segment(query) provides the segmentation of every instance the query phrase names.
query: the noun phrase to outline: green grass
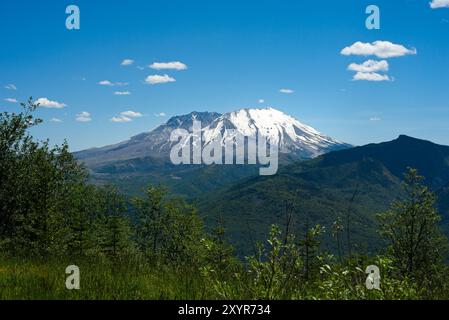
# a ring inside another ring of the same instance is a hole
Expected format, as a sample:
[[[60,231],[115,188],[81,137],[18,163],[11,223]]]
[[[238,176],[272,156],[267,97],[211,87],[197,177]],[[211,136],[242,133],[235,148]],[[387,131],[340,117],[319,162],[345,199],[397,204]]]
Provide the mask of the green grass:
[[[198,274],[194,272],[167,270],[156,270],[147,265],[130,261],[126,262],[122,261],[115,264],[103,261],[31,261],[24,259],[0,259],[0,300],[80,300],[137,300],[141,299],[148,300],[173,300],[196,299],[210,299],[214,297]],[[80,269],[80,290],[68,290],[65,285],[66,277],[65,271],[66,267],[73,264],[77,265]]]
[[[0,300],[201,300],[231,299],[236,300],[284,299],[291,300],[382,300],[449,299],[449,291],[443,279],[437,279],[437,285],[430,291],[422,289],[420,284],[406,279],[396,279],[388,272],[382,272],[381,291],[365,289],[365,273],[352,267],[325,266],[319,276],[310,283],[303,283],[295,281],[283,284],[284,274],[278,272],[274,277],[274,285],[267,299],[267,289],[260,281],[255,284],[255,278],[246,272],[241,272],[239,277],[229,277],[223,282],[211,281],[198,270],[185,268],[184,270],[165,267],[151,267],[148,261],[131,258],[113,262],[100,259],[84,259],[80,261],[72,261],[63,259],[37,260],[11,258],[5,259],[0,257]],[[66,267],[74,264],[80,268],[80,290],[67,290],[65,284],[67,276],[65,272]],[[259,270],[259,276],[269,276],[270,269]]]

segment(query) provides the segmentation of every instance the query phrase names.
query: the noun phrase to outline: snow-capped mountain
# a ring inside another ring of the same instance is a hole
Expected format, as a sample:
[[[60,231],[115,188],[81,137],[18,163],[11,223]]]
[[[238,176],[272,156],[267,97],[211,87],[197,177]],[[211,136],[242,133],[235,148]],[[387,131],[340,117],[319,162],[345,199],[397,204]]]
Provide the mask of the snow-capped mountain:
[[[229,140],[233,140],[235,135],[231,130],[238,132],[244,136],[255,138],[258,133],[271,141],[271,143],[278,144],[280,153],[292,153],[304,158],[313,158],[327,152],[347,148],[350,146],[320,133],[315,129],[300,122],[294,118],[276,109],[270,107],[262,109],[243,109],[222,115],[216,119],[209,125],[202,130],[203,144],[207,144],[214,140],[222,138],[222,144]]]
[[[160,158],[167,158],[174,143],[169,140],[172,131],[179,128],[192,132],[193,120],[201,121],[202,131],[202,144],[207,145],[212,141],[221,138],[223,145],[226,140],[232,139],[236,131],[249,138],[255,138],[258,133],[270,139],[272,143],[278,143],[280,153],[290,154],[302,159],[309,159],[328,152],[347,148],[351,146],[324,135],[313,128],[302,123],[290,116],[273,108],[266,108],[262,109],[243,109],[224,114],[209,112],[193,112],[189,114],[170,118],[166,123],[147,133],[143,133],[133,137],[126,141],[113,145],[79,152],[74,155],[91,167],[111,162],[147,157]]]

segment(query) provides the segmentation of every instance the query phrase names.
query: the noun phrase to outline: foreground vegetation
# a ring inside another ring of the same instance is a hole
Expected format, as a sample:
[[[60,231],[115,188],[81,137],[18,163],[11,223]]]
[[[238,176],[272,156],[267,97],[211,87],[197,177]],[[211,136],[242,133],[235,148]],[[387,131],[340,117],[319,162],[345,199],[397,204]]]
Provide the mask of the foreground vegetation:
[[[31,99],[20,114],[3,112],[0,116],[0,299],[449,299],[449,286],[444,279],[449,267],[445,264],[446,240],[438,228],[439,215],[435,207],[435,197],[422,183],[422,179],[416,170],[410,169],[403,178],[406,197],[393,203],[390,210],[378,215],[380,235],[385,239],[385,250],[375,256],[364,256],[352,251],[350,245],[345,253],[341,243],[344,238],[350,238],[350,228],[337,219],[331,226],[309,226],[304,234],[292,234],[290,223],[295,207],[287,206],[285,224],[272,226],[267,241],[256,246],[253,253],[242,261],[236,258],[228,241],[223,223],[218,222],[216,228],[207,233],[194,207],[183,200],[172,196],[161,186],[149,186],[144,197],[128,199],[111,187],[97,187],[87,184],[87,173],[68,151],[68,145],[51,148],[47,142],[37,142],[28,135],[29,128],[42,122],[32,116],[36,108]],[[81,273],[81,290],[67,290],[65,269],[69,265],[78,265]],[[365,268],[375,264],[380,270],[380,289],[367,290]],[[331,232],[339,249],[334,255],[324,251],[320,245],[321,235]]]

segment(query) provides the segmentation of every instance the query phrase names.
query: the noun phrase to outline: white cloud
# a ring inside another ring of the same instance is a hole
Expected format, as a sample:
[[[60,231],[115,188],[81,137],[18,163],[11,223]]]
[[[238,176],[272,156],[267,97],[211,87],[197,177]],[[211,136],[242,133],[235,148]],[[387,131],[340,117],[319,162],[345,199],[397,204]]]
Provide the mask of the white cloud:
[[[9,84],[5,86],[5,89],[12,90],[16,91],[17,89],[17,87],[13,84]]]
[[[294,93],[294,90],[288,89],[282,88],[284,89],[280,89],[280,91],[281,93],[290,94]]]
[[[449,8],[449,0],[432,0],[431,4],[430,2],[430,7],[434,9],[441,8]]]
[[[260,99],[259,98],[258,103],[262,104],[266,101],[264,99]]]
[[[119,115],[121,116],[115,116],[110,119],[111,122],[118,123],[122,123],[131,122],[134,118],[138,118],[144,116],[139,112],[137,112],[130,110],[119,113],[121,114]]]
[[[366,72],[368,73],[362,72],[358,72],[354,75],[353,80],[358,81],[374,81],[378,82],[383,81],[390,81],[390,79],[388,75],[382,75],[378,73],[372,72]]]
[[[131,92],[129,91],[116,91],[115,90],[114,95],[131,95]]]
[[[166,115],[166,113],[162,112],[158,113],[156,113],[155,116],[158,117],[165,117]]]
[[[111,81],[107,80],[102,80],[104,81],[101,81],[97,84],[104,86],[114,86],[114,85]]]
[[[121,63],[122,66],[129,66],[133,64],[134,62],[134,60],[130,59],[124,59]]]
[[[381,121],[381,118],[380,118],[376,116],[375,117],[371,117],[370,120],[371,121]]]
[[[17,99],[13,98],[7,98],[5,99],[4,100],[4,101],[12,103],[18,103]]]
[[[136,118],[144,116],[139,112],[137,112],[129,110],[130,111],[125,111],[120,113],[120,115],[125,117],[132,118]]]
[[[142,66],[137,66],[137,69],[142,70],[144,70],[146,68]]]
[[[57,118],[53,118],[49,120],[51,121],[49,122],[60,123],[63,121],[61,119]]]
[[[164,83],[175,82],[176,80],[166,74],[164,75],[152,75],[148,76],[145,80],[145,82],[152,85],[157,84],[162,84]]]
[[[367,72],[371,72],[388,71],[389,69],[389,65],[387,61],[385,60],[380,61],[372,60],[368,60],[361,64],[359,64],[353,63],[348,66],[348,70],[353,71],[366,73]]]
[[[81,122],[90,122],[92,120],[91,115],[89,112],[86,112],[84,111],[76,115],[76,121]]]
[[[383,59],[388,58],[399,57],[407,55],[412,55],[417,54],[417,49],[408,49],[402,45],[392,43],[388,41],[376,41],[372,43],[364,43],[359,41],[355,43],[348,47],[345,47],[341,52],[342,55],[351,55],[368,56],[373,55]]]
[[[156,62],[150,65],[149,67],[153,69],[160,70],[166,69],[177,70],[186,70],[188,66],[183,63],[178,61],[174,61],[176,62],[164,62],[166,63],[160,62]]]
[[[102,86],[124,86],[128,85],[128,83],[122,82],[112,82],[108,80],[103,80],[98,83],[98,84]]]
[[[131,122],[132,120],[131,118],[123,116],[119,116],[121,117],[114,117],[110,119],[111,122],[120,123]]]
[[[39,104],[39,107],[50,108],[60,109],[66,107],[66,104],[55,101],[52,101],[47,98],[40,98],[34,102],[36,103],[34,104]]]

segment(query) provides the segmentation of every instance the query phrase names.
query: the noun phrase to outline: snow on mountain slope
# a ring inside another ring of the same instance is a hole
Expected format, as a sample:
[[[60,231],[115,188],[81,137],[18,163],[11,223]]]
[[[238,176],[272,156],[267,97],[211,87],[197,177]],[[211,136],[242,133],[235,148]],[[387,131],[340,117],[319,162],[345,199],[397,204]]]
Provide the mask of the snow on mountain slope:
[[[294,118],[280,111],[270,107],[263,109],[243,109],[222,115],[205,128],[203,130],[203,143],[207,144],[221,136],[223,145],[227,141],[232,140],[234,136],[229,130],[234,129],[242,135],[255,138],[258,132],[278,145],[281,153],[293,153],[305,158],[312,158],[327,152],[350,147],[349,145],[336,140],[330,137],[323,135],[311,127],[303,124]]]
[[[193,120],[201,121],[204,126],[208,125],[218,117],[222,115],[214,112],[192,112],[185,115],[172,117],[166,123],[161,125],[149,132],[145,132],[132,137],[125,141],[113,145],[97,148],[88,149],[74,154],[76,158],[86,163],[88,167],[93,167],[107,163],[118,161],[147,157],[167,158],[173,143],[170,142],[170,135],[172,131],[179,128],[187,130],[191,130]]]
[[[303,124],[294,118],[274,108],[267,108],[263,109],[243,109],[224,114],[209,112],[193,112],[187,115],[177,116],[171,118],[164,124],[149,132],[140,134],[120,143],[114,145],[82,151],[75,154],[78,159],[83,161],[90,167],[119,160],[126,160],[147,157],[157,157],[167,158],[174,143],[170,141],[170,135],[172,131],[179,128],[191,131],[194,120],[201,121],[202,129],[202,144],[206,145],[216,138],[222,137],[222,143],[233,138],[232,129],[250,138],[255,138],[258,132],[267,137],[272,138],[271,142],[279,143],[279,152],[288,153],[303,159],[312,158],[327,152],[347,148],[351,146],[321,134],[313,128]]]

